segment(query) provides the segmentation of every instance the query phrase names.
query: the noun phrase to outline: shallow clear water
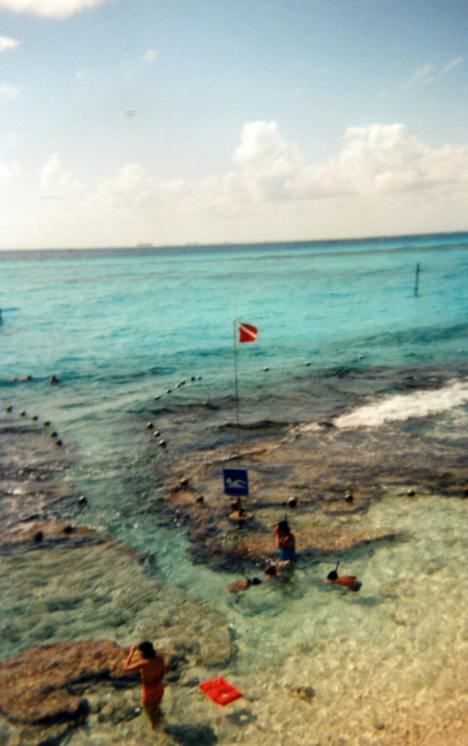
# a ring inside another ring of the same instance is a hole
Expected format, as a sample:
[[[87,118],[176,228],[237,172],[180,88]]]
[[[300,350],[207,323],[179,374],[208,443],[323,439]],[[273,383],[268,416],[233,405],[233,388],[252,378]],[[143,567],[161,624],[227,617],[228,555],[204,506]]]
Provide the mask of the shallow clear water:
[[[221,743],[281,744],[287,731],[287,743],[404,743],[404,730],[413,728],[416,709],[434,745],[451,705],[458,707],[464,678],[463,559],[467,504],[461,500],[430,495],[408,498],[391,490],[352,520],[365,532],[384,527],[402,538],[349,553],[350,566],[342,569],[363,579],[363,590],[353,595],[322,583],[331,565],[318,555],[314,562],[300,561],[292,584],[280,588],[265,584],[235,598],[224,587],[240,573],[220,573],[193,562],[185,533],[158,521],[158,500],[165,496],[165,471],[193,462],[200,448],[217,448],[233,442],[233,432],[222,428],[235,418],[233,399],[233,315],[260,328],[257,343],[238,348],[241,422],[270,419],[285,426],[272,431],[272,442],[295,430],[312,439],[318,419],[328,419],[379,450],[387,440],[390,458],[398,463],[398,443],[414,440],[416,461],[438,446],[438,457],[463,473],[463,438],[467,423],[468,235],[441,236],[277,246],[204,248],[175,252],[60,253],[0,255],[0,307],[4,308],[0,337],[0,396],[4,401],[51,420],[64,439],[72,465],[65,477],[91,498],[84,522],[105,530],[136,549],[156,552],[154,577],[181,591],[220,615],[230,624],[238,655],[224,671],[247,695],[233,711],[249,711],[236,721],[207,702],[198,691],[169,687],[166,702],[169,720],[212,725]],[[50,601],[61,589],[50,584],[56,569],[7,557],[0,606],[3,656],[50,639],[86,635],[131,641],[135,633],[132,616],[121,612],[118,589],[130,582],[126,565],[117,571],[109,598],[81,607],[71,623],[67,604],[51,613]],[[113,736],[95,722],[89,733],[77,732],[71,743],[113,743]],[[91,570],[85,563],[77,566],[69,596],[85,595]],[[147,420],[154,418],[170,445],[164,455],[144,427]],[[315,688],[313,702],[303,702],[290,691],[299,685]],[[317,511],[312,520],[325,530],[338,521]],[[141,743],[140,725],[131,723],[125,743]],[[419,296],[414,295],[415,263],[421,262]],[[20,598],[9,580],[17,572],[23,588]],[[27,597],[42,577],[44,596]],[[47,383],[52,372],[61,378],[59,387]],[[17,616],[14,629],[5,624],[14,609]],[[12,380],[28,373],[33,381]],[[365,458],[359,450],[348,459]]]

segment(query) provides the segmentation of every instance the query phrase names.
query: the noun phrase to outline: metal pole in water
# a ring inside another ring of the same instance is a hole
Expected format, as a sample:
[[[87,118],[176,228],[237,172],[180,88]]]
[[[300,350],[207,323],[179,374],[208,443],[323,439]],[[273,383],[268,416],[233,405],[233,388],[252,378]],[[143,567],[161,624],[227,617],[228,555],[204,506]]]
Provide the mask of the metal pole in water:
[[[414,296],[417,297],[419,293],[418,294],[419,288],[419,281],[420,267],[420,263],[418,262],[416,266],[415,282],[414,291]]]

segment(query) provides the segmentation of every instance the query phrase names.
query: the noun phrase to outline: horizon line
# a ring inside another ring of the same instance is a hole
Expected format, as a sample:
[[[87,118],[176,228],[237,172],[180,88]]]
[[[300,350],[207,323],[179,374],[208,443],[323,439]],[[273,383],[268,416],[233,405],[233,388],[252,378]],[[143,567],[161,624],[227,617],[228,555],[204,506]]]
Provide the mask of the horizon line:
[[[382,240],[396,238],[454,235],[468,233],[468,228],[459,230],[423,232],[416,232],[362,235],[354,237],[287,239],[244,241],[237,242],[235,241],[203,242],[198,241],[170,244],[171,243],[154,244],[150,242],[143,242],[134,244],[79,246],[22,247],[18,248],[0,248],[0,253],[16,252],[81,251],[145,250],[150,249],[160,250],[165,249],[198,249],[202,247],[240,247],[285,244],[325,243],[348,242],[367,240]]]

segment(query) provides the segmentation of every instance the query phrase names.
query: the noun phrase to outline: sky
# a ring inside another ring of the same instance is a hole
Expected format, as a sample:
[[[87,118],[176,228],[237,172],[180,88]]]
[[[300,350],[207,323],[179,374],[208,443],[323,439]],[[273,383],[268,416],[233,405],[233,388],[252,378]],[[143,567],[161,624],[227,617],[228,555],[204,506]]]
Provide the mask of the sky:
[[[464,0],[194,0],[0,0],[0,249],[31,248],[67,248],[198,243],[278,241],[468,230],[468,3]]]

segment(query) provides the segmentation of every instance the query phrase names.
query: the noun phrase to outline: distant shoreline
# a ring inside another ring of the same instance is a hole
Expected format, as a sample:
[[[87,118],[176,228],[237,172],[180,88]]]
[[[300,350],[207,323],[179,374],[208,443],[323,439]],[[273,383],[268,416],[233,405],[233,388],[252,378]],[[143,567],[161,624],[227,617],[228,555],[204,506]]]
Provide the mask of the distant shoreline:
[[[119,255],[139,255],[146,256],[150,254],[186,254],[202,252],[220,252],[250,251],[254,249],[263,250],[274,247],[283,247],[330,246],[338,244],[354,244],[364,242],[378,242],[385,243],[389,242],[429,238],[468,236],[468,229],[463,230],[422,233],[389,234],[354,237],[289,240],[238,242],[201,243],[201,242],[169,244],[162,244],[140,243],[132,245],[75,247],[22,248],[0,249],[0,260],[6,258],[10,260],[12,256],[52,253],[65,255],[86,253],[88,255],[94,252],[101,255],[107,255],[113,252]]]

